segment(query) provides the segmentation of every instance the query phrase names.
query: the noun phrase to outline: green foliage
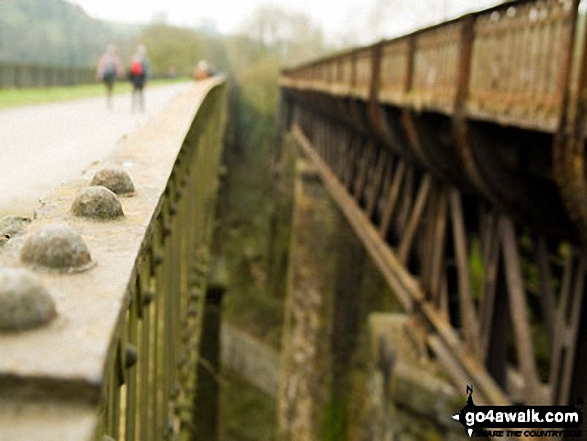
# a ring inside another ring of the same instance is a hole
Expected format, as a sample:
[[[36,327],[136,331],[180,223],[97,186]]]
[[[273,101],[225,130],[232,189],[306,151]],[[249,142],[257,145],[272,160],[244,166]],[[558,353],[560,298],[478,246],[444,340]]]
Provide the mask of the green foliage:
[[[347,439],[347,416],[346,401],[337,400],[333,394],[330,399],[324,416],[321,440],[324,441],[338,441]]]
[[[95,64],[98,58],[108,44],[114,43],[120,48],[134,47],[139,30],[139,26],[115,24],[91,18],[78,6],[63,0],[1,0],[0,5],[0,60],[39,64],[85,66]]]
[[[279,96],[279,91],[277,82],[279,75],[279,60],[272,57],[265,57],[255,64],[235,73],[237,81],[243,86],[243,99],[251,109],[263,116],[273,115],[277,107]]]
[[[290,12],[278,6],[270,4],[264,4],[256,8],[251,17],[247,20],[243,30],[244,34],[254,41],[259,51],[265,55],[275,56],[287,63],[296,63],[316,57],[324,51],[324,39],[322,31],[306,13]]]
[[[484,275],[484,270],[483,259],[482,257],[480,243],[478,239],[472,239],[470,254],[469,258],[470,274],[471,287],[473,298],[478,301],[480,300],[483,291]]]
[[[276,418],[275,414],[276,402],[238,377],[238,373],[228,372],[223,372],[223,379],[220,397],[220,427],[219,440],[224,441],[268,441],[274,439]]]
[[[194,67],[200,59],[204,57],[203,40],[200,35],[194,31],[189,29],[161,24],[154,24],[145,28],[141,35],[141,41],[147,48],[153,74],[165,74],[171,69],[175,69],[179,74],[188,75],[192,73]]]
[[[267,282],[269,239],[268,234],[269,220],[273,204],[266,149],[252,149],[244,155],[234,156],[230,150],[224,159],[230,170],[221,189],[221,201],[218,236],[222,254],[226,259],[228,270],[231,275],[228,292],[223,301],[223,309],[224,319],[236,326],[269,343],[275,348],[279,348],[281,340],[281,331],[284,312],[282,299],[271,297]]]

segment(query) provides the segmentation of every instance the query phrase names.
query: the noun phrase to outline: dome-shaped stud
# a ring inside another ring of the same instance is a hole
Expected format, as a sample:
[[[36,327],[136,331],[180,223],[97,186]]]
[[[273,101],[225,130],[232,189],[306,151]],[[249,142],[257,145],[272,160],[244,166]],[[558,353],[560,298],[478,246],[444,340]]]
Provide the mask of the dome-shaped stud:
[[[41,326],[48,323],[57,315],[53,299],[49,293],[37,277],[26,270],[21,268],[0,268],[0,332],[16,332]]]
[[[90,268],[93,264],[88,248],[79,234],[69,226],[65,225],[49,225],[30,235],[25,241],[22,248],[20,257],[22,262],[26,264],[58,270],[62,272],[76,272],[83,271]]]
[[[106,168],[97,172],[91,181],[91,185],[93,186],[102,185],[118,195],[134,193],[134,185],[129,175],[125,170],[118,168]]]
[[[114,219],[124,215],[121,203],[115,193],[103,186],[90,186],[81,191],[73,202],[71,210],[75,215],[100,220]]]

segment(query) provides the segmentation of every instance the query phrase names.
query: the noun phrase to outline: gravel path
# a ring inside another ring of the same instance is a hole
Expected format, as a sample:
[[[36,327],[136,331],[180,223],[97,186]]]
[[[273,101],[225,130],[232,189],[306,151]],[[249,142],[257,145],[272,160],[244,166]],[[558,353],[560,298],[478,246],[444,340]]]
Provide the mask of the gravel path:
[[[146,113],[130,113],[131,100],[130,93],[114,96],[112,110],[107,110],[105,96],[66,102],[29,106],[0,110],[0,158],[2,165],[0,176],[0,214],[31,214],[39,198],[62,181],[78,176],[90,164],[107,156],[117,145],[119,140],[142,126],[156,113],[162,110],[169,101],[178,94],[189,89],[194,83],[187,82],[145,89]]]

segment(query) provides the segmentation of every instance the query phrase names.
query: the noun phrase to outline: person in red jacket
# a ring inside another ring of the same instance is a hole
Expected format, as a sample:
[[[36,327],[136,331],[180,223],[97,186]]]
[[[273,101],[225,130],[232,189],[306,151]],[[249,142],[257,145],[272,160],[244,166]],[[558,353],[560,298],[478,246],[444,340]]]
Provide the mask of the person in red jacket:
[[[205,60],[200,60],[197,66],[194,70],[194,79],[197,81],[205,79],[211,76],[210,74],[211,72],[210,68],[208,64]]]
[[[150,76],[150,67],[148,58],[146,56],[146,49],[144,45],[139,45],[136,52],[132,58],[130,67],[129,78],[133,86],[132,99],[132,109],[133,113],[138,107],[143,112],[145,111],[144,94],[144,87],[146,84],[147,80]]]

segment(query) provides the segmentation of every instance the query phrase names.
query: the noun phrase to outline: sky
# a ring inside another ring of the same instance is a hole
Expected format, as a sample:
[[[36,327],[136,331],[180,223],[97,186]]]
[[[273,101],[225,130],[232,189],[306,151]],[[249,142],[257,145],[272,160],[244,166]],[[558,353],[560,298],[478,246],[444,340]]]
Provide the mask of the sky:
[[[165,12],[170,23],[178,25],[193,26],[198,26],[207,21],[215,22],[218,31],[225,33],[231,33],[238,32],[246,19],[258,5],[270,3],[281,6],[288,10],[305,12],[315,18],[323,27],[327,33],[334,33],[350,17],[361,15],[361,6],[362,2],[354,0],[304,0],[282,1],[248,0],[146,0],[69,0],[70,2],[78,4],[92,17],[109,19],[117,21],[148,23],[159,13]]]
[[[444,18],[457,16],[471,9],[480,8],[495,4],[499,0],[211,0],[207,1],[185,0],[68,0],[73,3],[78,4],[92,17],[125,22],[147,23],[164,13],[168,22],[176,25],[194,27],[205,25],[212,26],[221,33],[237,33],[242,27],[244,22],[259,5],[268,3],[280,6],[289,11],[304,12],[312,17],[322,28],[328,41],[333,42],[337,40],[352,37],[358,42],[365,43],[382,38],[395,36],[419,26],[440,21]]]

